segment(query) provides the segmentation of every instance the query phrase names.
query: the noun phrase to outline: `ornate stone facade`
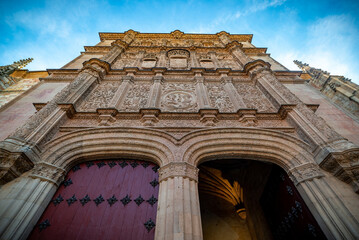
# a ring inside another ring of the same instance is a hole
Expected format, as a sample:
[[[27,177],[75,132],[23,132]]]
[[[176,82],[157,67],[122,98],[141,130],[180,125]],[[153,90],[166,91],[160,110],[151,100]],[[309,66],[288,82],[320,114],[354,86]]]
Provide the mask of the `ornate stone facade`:
[[[350,113],[353,114],[356,119],[359,120],[359,86],[348,79],[342,76],[331,75],[329,72],[314,68],[305,63],[295,60],[294,62],[303,72],[302,78],[308,79],[311,84],[320,91],[333,102]]]
[[[251,44],[252,35],[240,35],[223,32],[215,34],[186,34],[178,30],[167,34],[140,33],[130,30],[123,33],[100,33],[101,42],[95,46],[85,46],[86,51],[61,69],[49,70],[50,76],[43,78],[39,88],[46,86],[45,90],[53,90],[51,97],[44,97],[35,89],[28,93],[36,102],[36,113],[20,122],[10,118],[0,128],[8,128],[13,132],[0,139],[0,181],[3,185],[0,191],[0,209],[12,209],[7,197],[8,191],[29,192],[26,184],[42,189],[20,198],[25,202],[39,198],[45,206],[66,173],[76,164],[99,157],[111,158],[123,156],[156,162],[160,167],[160,189],[157,216],[155,239],[203,239],[198,197],[198,164],[216,159],[243,159],[269,162],[278,165],[286,171],[307,203],[328,239],[355,239],[359,237],[358,187],[359,179],[359,140],[340,128],[320,107],[332,106],[325,100],[320,105],[303,101],[296,88],[308,91],[309,87],[297,72],[289,71],[270,57],[265,48],[257,48]],[[26,204],[21,208],[13,208],[2,221],[0,235],[4,238],[26,238],[43,210],[40,206],[34,211],[27,211]],[[350,117],[353,131],[359,133],[359,125]],[[243,202],[237,186],[236,195],[238,204]],[[0,111],[0,121],[6,114]],[[19,216],[25,216],[24,221],[18,221]]]

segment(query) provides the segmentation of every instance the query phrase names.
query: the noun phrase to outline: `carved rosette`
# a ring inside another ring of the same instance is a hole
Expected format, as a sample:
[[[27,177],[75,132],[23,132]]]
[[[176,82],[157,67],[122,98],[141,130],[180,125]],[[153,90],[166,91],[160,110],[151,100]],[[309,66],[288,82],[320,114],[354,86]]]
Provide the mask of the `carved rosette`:
[[[177,162],[175,163],[170,163],[164,166],[159,169],[159,180],[160,182],[169,178],[179,177],[188,178],[197,182],[198,180],[198,173],[199,169],[194,166],[184,162]]]
[[[307,163],[300,165],[293,168],[288,171],[288,174],[294,183],[296,185],[302,182],[314,179],[315,178],[319,178],[324,176],[324,175],[321,171],[318,165],[314,163]]]
[[[23,173],[31,169],[34,165],[24,154],[20,153],[19,153],[0,152],[0,185],[7,183],[18,177]]]
[[[34,178],[38,178],[44,181],[47,181],[55,184],[58,186],[64,179],[66,173],[65,169],[59,167],[52,164],[43,162],[38,162],[31,171],[30,176],[30,177]]]
[[[319,164],[323,169],[330,172],[336,177],[342,181],[352,185],[353,188],[356,193],[359,193],[359,150],[353,150],[348,152],[340,153],[331,153]]]

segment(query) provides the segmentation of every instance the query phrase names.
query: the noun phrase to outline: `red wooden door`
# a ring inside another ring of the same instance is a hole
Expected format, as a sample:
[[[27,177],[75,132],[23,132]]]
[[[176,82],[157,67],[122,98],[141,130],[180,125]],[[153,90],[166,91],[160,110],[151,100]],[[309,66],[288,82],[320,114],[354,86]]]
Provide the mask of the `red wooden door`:
[[[76,239],[122,239],[127,240],[134,239],[154,239],[154,233],[155,227],[158,192],[158,167],[152,163],[142,161],[126,160],[100,160],[80,164],[74,167],[67,175],[64,182],[59,188],[45,211],[29,237],[29,239],[49,239],[53,240]]]

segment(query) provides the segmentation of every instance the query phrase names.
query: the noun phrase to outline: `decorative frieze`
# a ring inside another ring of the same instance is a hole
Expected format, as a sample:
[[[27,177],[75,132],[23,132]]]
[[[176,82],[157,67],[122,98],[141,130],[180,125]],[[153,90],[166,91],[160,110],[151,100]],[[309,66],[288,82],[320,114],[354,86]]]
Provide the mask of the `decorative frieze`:
[[[300,165],[293,168],[289,169],[288,173],[293,182],[297,185],[298,184],[304,181],[312,180],[312,179],[316,178],[320,178],[324,176],[324,175],[321,171],[318,165],[314,163],[307,163]]]

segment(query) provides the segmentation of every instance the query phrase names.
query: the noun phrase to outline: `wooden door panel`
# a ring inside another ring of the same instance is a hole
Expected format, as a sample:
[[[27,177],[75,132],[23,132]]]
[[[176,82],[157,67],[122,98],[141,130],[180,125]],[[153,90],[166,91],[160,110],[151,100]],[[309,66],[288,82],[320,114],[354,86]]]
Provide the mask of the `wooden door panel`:
[[[59,188],[55,194],[52,201],[47,208],[29,237],[29,239],[114,239],[153,239],[155,227],[146,229],[145,223],[151,219],[155,224],[157,207],[158,189],[158,175],[157,171],[158,167],[152,163],[130,160],[99,160],[80,164],[73,168],[67,175],[64,182]],[[132,200],[128,203],[120,201],[127,196]],[[143,201],[138,204],[134,201],[141,196]],[[101,195],[103,200],[96,205],[95,199],[100,199]],[[111,206],[109,200],[114,196],[115,200]],[[88,202],[84,201],[87,194],[90,199]],[[50,226],[44,226],[47,219]],[[146,200],[155,199],[150,203]]]

